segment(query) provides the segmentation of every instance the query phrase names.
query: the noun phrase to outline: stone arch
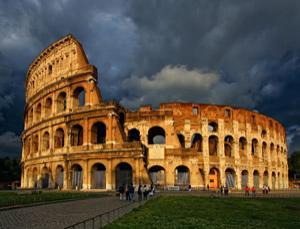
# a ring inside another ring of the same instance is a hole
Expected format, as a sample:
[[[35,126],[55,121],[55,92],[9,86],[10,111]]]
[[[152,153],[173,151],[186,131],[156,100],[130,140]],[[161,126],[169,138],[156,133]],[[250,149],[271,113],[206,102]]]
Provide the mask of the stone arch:
[[[36,106],[35,113],[35,118],[37,122],[41,120],[41,111],[42,113],[41,108],[41,103],[40,103]]]
[[[224,142],[224,150],[225,156],[230,157],[234,156],[233,155],[233,148],[234,140],[232,136],[231,135],[227,135],[226,137],[225,135]]]
[[[269,175],[268,171],[264,171],[263,176],[263,184],[265,185],[269,185],[268,179],[269,181]]]
[[[33,152],[34,154],[38,153],[39,147],[39,138],[38,134],[35,134],[33,137],[32,143],[33,145],[32,150],[33,148]]]
[[[62,165],[58,165],[56,168],[56,178],[55,183],[56,181],[56,187],[59,187],[57,188],[62,189],[64,185],[64,169]]]
[[[251,152],[252,156],[257,156],[258,152],[258,141],[255,137],[254,139],[253,137],[251,147]]]
[[[76,88],[73,92],[73,106],[74,108],[79,107],[85,106],[86,92],[84,88],[85,87],[80,86]]]
[[[140,141],[140,131],[138,129],[134,128],[132,130],[131,128],[128,132],[128,141],[131,142]]]
[[[270,145],[270,154],[271,158],[273,158],[274,160],[275,156],[275,152],[274,154],[275,150],[275,147],[273,141]]]
[[[263,159],[266,159],[267,155],[267,143],[264,141],[262,144],[262,155]]]
[[[185,148],[185,138],[183,134],[179,133],[177,133],[177,137],[180,144],[180,146],[181,148]]]
[[[217,122],[211,121],[213,122],[209,122],[208,127],[208,132],[217,132],[218,130],[218,126]]]
[[[91,188],[94,189],[105,189],[106,187],[106,167],[101,163],[96,163],[92,166],[91,171]]]
[[[129,185],[133,183],[133,171],[132,167],[129,163],[125,162],[122,162],[117,165],[115,170],[116,174],[116,189],[120,188],[118,187],[125,185],[123,186]]]
[[[259,177],[259,173],[258,170],[254,170],[253,173],[253,184],[256,189],[258,189],[260,184],[259,179],[260,181]]]
[[[182,165],[175,167],[175,185],[184,186],[188,186],[190,183],[190,171],[188,167],[183,165]]]
[[[162,188],[165,184],[165,179],[166,179],[165,175],[165,171],[164,167],[163,167],[159,165],[155,165],[150,167],[149,172],[152,182],[157,188],[157,186],[159,187],[161,186]]]
[[[209,174],[209,188],[215,189],[219,188],[220,184],[220,174],[219,169],[218,169],[214,167],[210,169]]]
[[[265,139],[267,135],[267,131],[263,129],[261,133],[261,138]]]
[[[241,187],[244,188],[247,186],[248,186],[248,171],[247,170],[243,170],[241,173]]]
[[[41,185],[43,189],[51,187],[50,186],[50,180],[51,178],[49,169],[45,166],[44,166],[42,170],[41,179]]]
[[[64,92],[60,92],[58,95],[57,100],[57,112],[61,112],[66,111],[67,107],[67,96],[66,92],[62,91]]]
[[[275,190],[276,184],[276,173],[274,172],[272,172],[272,189]]]
[[[214,135],[210,135],[212,136],[209,136],[209,155],[212,156],[217,156],[218,154],[218,137]]]
[[[239,147],[240,157],[246,156],[247,148],[247,141],[245,137],[240,137],[239,140]]]
[[[36,167],[34,167],[32,173],[32,186],[33,188],[37,188],[38,186],[38,171]]]
[[[64,147],[65,143],[64,130],[62,128],[58,128],[57,130],[56,128],[54,139],[54,148],[60,148]]]
[[[165,144],[166,140],[166,136],[165,131],[162,127],[158,126],[153,126],[155,127],[151,127],[148,132],[148,144]]]
[[[83,127],[81,125],[77,124],[75,125],[73,125],[71,129],[71,146],[79,146],[83,145]]]
[[[236,184],[236,175],[235,170],[231,168],[227,168],[225,171],[226,181],[226,186],[229,188],[235,188]]]
[[[71,168],[71,187],[72,189],[76,189],[77,190],[82,189],[83,183],[83,171],[82,167],[78,164],[73,164]]]
[[[48,97],[45,102],[45,116],[48,117],[52,114],[52,99],[49,97]]]
[[[50,145],[49,140],[50,142],[50,136],[48,131],[45,131],[43,135],[42,146],[42,150],[45,151],[49,149]]]
[[[106,125],[102,122],[97,122],[95,123],[94,123],[91,129],[91,138],[92,144],[104,144],[106,141]]]
[[[202,134],[196,133],[192,136],[191,144],[191,148],[195,148],[197,151],[198,152],[202,152],[203,150],[203,139],[201,135]]]

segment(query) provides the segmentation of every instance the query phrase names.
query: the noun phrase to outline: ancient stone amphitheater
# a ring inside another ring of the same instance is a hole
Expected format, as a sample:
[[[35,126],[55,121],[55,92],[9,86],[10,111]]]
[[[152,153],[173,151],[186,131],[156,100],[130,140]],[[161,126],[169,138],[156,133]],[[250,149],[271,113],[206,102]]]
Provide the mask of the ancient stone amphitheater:
[[[273,189],[288,188],[287,150],[285,129],[281,123],[262,114],[244,109],[227,106],[187,103],[164,103],[157,110],[149,106],[142,106],[136,111],[130,111],[114,101],[103,101],[97,83],[98,78],[97,69],[89,63],[82,46],[71,34],[55,42],[41,52],[29,67],[25,82],[26,102],[24,120],[25,126],[22,135],[22,188],[102,189],[113,190],[124,184],[155,184],[157,188],[174,189],[186,189],[190,184],[192,189],[217,188],[221,185],[227,185],[233,189],[240,189],[248,185],[260,188],[266,183]]]

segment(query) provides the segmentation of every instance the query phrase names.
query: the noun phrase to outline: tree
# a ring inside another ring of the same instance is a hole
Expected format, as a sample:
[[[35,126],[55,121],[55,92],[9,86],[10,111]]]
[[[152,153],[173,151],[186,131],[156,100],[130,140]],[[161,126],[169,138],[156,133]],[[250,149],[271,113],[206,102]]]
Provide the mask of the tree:
[[[300,151],[297,151],[295,152],[290,156],[288,160],[289,170],[289,177],[292,179],[296,178],[294,177],[299,177],[300,179]]]

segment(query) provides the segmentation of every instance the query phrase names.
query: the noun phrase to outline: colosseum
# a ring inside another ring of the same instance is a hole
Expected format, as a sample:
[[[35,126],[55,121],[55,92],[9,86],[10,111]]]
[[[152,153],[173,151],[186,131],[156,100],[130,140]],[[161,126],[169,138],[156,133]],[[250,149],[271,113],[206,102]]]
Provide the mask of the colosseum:
[[[273,189],[283,189],[288,187],[287,145],[284,126],[274,119],[250,110],[228,106],[176,102],[160,104],[159,108],[154,109],[148,104],[132,112],[115,101],[104,101],[97,86],[98,78],[97,68],[90,64],[81,45],[71,34],[58,40],[42,51],[29,67],[25,82],[26,104],[24,111],[24,130],[22,134],[22,188],[57,188],[66,190],[75,189],[90,190],[94,189],[115,190],[121,185],[130,184],[153,184],[158,188],[181,190],[191,186],[192,189],[217,188],[221,185],[226,185],[233,189],[241,189],[247,185],[259,188],[266,184]]]

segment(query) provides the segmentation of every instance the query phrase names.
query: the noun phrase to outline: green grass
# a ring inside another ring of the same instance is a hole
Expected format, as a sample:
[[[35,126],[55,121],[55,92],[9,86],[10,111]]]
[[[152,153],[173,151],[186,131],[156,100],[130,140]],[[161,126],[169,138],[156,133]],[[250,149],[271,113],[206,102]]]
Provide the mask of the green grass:
[[[4,207],[18,205],[23,205],[42,202],[54,201],[58,200],[77,199],[81,199],[98,197],[102,197],[107,195],[108,194],[100,193],[95,193],[73,192],[66,192],[60,191],[62,192],[47,192],[28,194],[19,194],[16,192],[0,192],[0,207]]]
[[[187,196],[162,196],[154,200],[150,201],[143,206],[134,210],[128,214],[111,224],[106,226],[106,228],[193,228],[280,228],[300,228],[300,199],[263,199],[215,198],[211,198]]]

